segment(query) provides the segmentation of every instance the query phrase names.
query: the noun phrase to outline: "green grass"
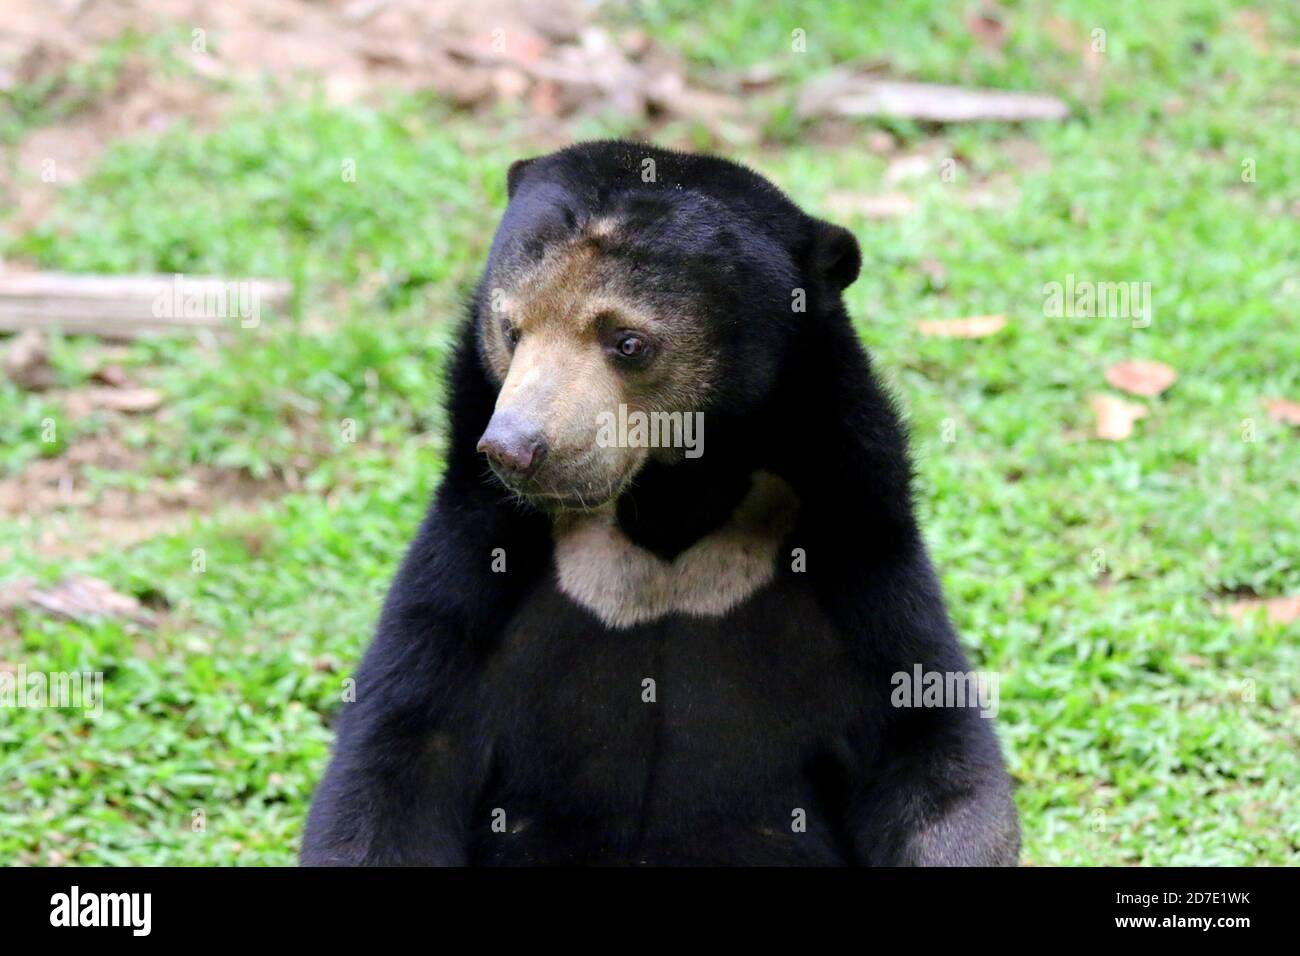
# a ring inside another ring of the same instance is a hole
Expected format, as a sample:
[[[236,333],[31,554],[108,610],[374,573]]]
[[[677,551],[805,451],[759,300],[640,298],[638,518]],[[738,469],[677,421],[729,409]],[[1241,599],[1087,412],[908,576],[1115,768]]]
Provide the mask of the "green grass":
[[[921,79],[1057,91],[1075,107],[1071,121],[1016,130],[990,126],[940,131],[890,123],[903,148],[959,158],[955,183],[934,174],[886,188],[885,161],[858,147],[821,147],[805,127],[774,123],[782,142],[727,151],[766,173],[809,209],[833,217],[832,194],[906,190],[919,204],[909,217],[882,223],[843,218],[863,242],[864,275],[848,294],[852,313],[912,424],[924,524],[960,630],[978,665],[1003,674],[999,728],[1018,787],[1027,861],[1037,864],[1296,864],[1300,859],[1297,624],[1235,623],[1214,612],[1226,593],[1300,594],[1300,435],[1266,417],[1265,397],[1300,397],[1299,217],[1300,111],[1281,51],[1300,46],[1295,14],[1270,11],[1271,54],[1255,52],[1229,4],[1165,2],[1093,13],[1081,3],[1053,4],[1052,13],[1083,31],[1106,28],[1108,48],[1095,78],[1053,44],[1044,5],[1009,4],[1015,23],[1000,52],[973,42],[955,8],[910,2],[879,18],[791,3],[775,18],[758,2],[708,7],[667,2],[639,5],[642,26],[703,69],[774,61],[796,78],[854,59],[891,56],[897,72]],[[158,630],[116,623],[69,624],[22,612],[0,636],[0,659],[36,670],[104,670],[109,706],[97,721],[67,710],[0,711],[0,859],[89,863],[290,863],[344,681],[366,644],[385,586],[439,475],[440,373],[458,300],[476,274],[504,197],[504,169],[529,143],[419,100],[400,99],[379,110],[338,110],[307,101],[267,114],[242,111],[209,136],[184,132],[114,147],[91,178],[66,195],[52,218],[5,250],[55,269],[292,275],[306,292],[297,306],[217,350],[178,340],[133,345],[125,363],[167,398],[158,418],[93,417],[62,429],[58,445],[39,443],[40,421],[60,406],[0,382],[0,473],[105,431],[144,453],[143,476],[174,477],[196,463],[298,478],[303,489],[252,511],[229,511],[123,551],[108,547],[72,562],[34,557],[21,524],[0,521],[0,551],[13,550],[13,574],[93,573],[163,609]],[[1157,358],[1181,373],[1124,444],[1077,440],[1113,361]],[[1044,317],[1042,285],[1076,278],[1152,283],[1153,323]],[[922,339],[913,320],[1000,312],[1011,321],[998,336],[976,342]],[[85,381],[95,345],[70,337],[55,344],[63,385]],[[1047,161],[1023,172],[1007,156],[1026,138]],[[1006,197],[983,208],[963,201],[985,181]],[[808,30],[808,53],[788,53],[792,27]],[[1241,160],[1255,160],[1257,182],[1241,182]],[[356,183],[341,179],[342,159],[357,160]],[[193,549],[203,548],[207,570],[192,572]],[[357,441],[342,440],[346,420],[357,422]]]

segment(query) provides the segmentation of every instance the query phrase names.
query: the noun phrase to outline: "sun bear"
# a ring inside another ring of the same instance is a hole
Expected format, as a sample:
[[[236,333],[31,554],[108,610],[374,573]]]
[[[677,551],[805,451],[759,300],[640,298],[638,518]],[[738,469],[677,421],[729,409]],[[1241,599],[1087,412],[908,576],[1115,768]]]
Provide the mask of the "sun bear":
[[[842,299],[862,264],[851,232],[807,215],[764,177],[724,159],[622,142],[590,142],[511,165],[507,203],[453,358],[448,395],[450,430],[443,480],[393,583],[338,727],[333,759],[312,803],[300,858],[305,865],[1014,865],[1019,849],[1018,820],[995,734],[976,700],[900,707],[897,682],[913,674],[969,675],[914,513],[905,430],[855,334]]]

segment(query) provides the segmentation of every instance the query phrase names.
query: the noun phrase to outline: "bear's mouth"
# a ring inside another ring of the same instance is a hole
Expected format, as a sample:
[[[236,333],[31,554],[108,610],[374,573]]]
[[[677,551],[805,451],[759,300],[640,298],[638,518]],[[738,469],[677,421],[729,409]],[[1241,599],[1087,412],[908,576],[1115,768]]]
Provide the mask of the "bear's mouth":
[[[549,512],[577,511],[586,512],[594,511],[607,507],[616,501],[621,493],[621,487],[601,494],[584,492],[533,491],[517,488],[503,482],[508,490],[514,495],[538,510]]]
[[[590,511],[597,510],[617,500],[617,494],[611,494],[598,498],[594,498],[578,495],[567,495],[555,493],[539,493],[541,494],[523,495],[529,502],[543,510],[559,510]]]
[[[575,511],[589,512],[605,508],[615,503],[630,484],[636,469],[631,469],[615,478],[594,487],[591,482],[570,486],[546,484],[532,480],[517,480],[502,475],[493,470],[493,474],[510,493],[537,509],[548,512]]]

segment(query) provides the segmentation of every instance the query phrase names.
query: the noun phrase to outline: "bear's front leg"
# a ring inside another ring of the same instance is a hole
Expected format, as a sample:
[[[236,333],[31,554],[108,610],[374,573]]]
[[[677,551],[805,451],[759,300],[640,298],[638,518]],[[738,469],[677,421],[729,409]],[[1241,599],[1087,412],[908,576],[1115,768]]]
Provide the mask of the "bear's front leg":
[[[441,721],[428,695],[435,685],[419,652],[433,646],[432,640],[408,646],[407,654],[398,656],[382,632],[357,674],[357,699],[344,709],[332,762],[313,799],[300,857],[304,865],[464,865],[467,856],[464,801],[472,775],[455,740],[439,728]]]
[[[355,700],[343,707],[331,764],[314,797],[300,856],[307,865],[461,865],[466,863],[470,804],[483,778],[481,748],[465,743],[450,728],[465,734],[484,660],[517,601],[540,573],[549,552],[549,531],[543,515],[516,507],[501,487],[488,481],[476,445],[493,411],[495,396],[478,359],[474,323],[463,325],[452,377],[452,434],[443,483],[389,591],[374,639],[356,675]],[[497,556],[508,556],[509,573],[498,567]]]
[[[900,745],[884,762],[852,812],[851,835],[862,864],[883,866],[1016,866],[1020,845],[1018,818],[995,737],[988,723],[969,710],[939,712],[912,712],[898,722],[891,736]]]

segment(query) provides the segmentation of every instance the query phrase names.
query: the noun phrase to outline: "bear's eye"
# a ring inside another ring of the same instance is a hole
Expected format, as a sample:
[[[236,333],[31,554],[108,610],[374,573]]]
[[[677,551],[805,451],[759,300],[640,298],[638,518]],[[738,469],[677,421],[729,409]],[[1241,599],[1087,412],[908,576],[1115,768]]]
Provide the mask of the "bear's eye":
[[[650,341],[641,333],[622,331],[614,335],[612,351],[619,360],[630,363],[637,363],[645,361],[649,356],[651,349]]]
[[[502,333],[511,346],[517,345],[521,335],[519,329],[512,324],[509,319],[502,317],[501,324]]]

